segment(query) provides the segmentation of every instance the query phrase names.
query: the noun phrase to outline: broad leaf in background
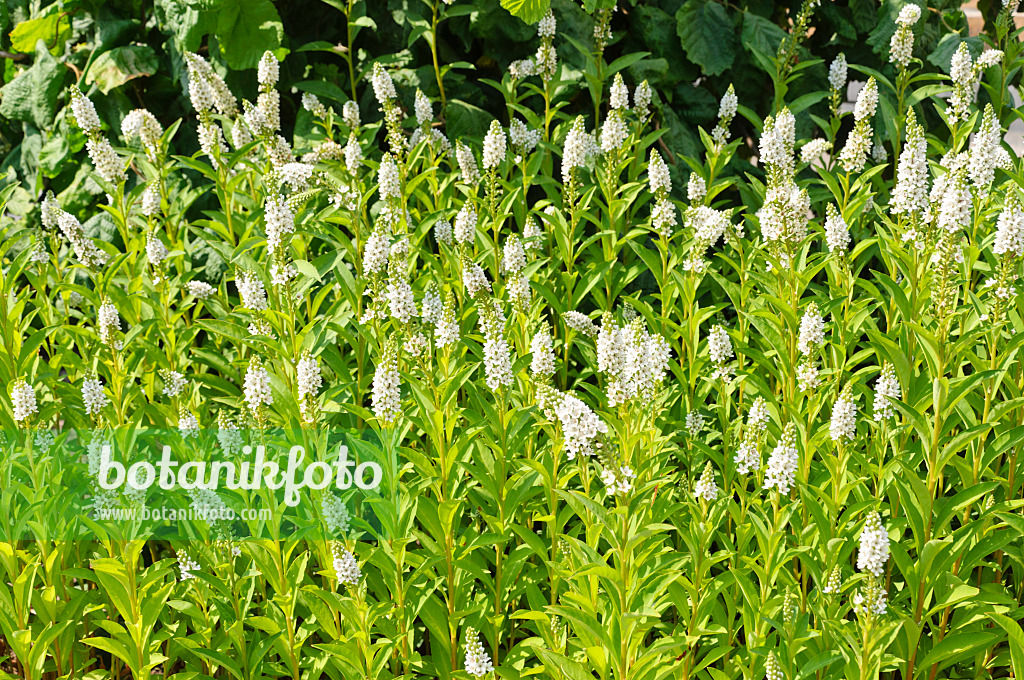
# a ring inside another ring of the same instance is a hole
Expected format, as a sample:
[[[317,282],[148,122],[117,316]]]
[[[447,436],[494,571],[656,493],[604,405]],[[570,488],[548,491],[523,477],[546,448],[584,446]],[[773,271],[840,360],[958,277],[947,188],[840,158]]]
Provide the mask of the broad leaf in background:
[[[255,68],[264,52],[268,50],[275,51],[280,48],[283,35],[283,27],[276,8],[269,0],[225,0],[219,11],[217,35],[220,45],[221,54],[232,69],[248,69]]]
[[[15,120],[30,122],[40,128],[47,128],[51,126],[56,110],[57,100],[62,90],[67,69],[56,61],[46,48],[44,41],[39,39],[37,46],[35,63],[27,70],[0,90],[0,116]]]
[[[528,24],[534,24],[540,21],[550,6],[550,0],[501,0],[501,5],[506,9],[514,16],[518,17]]]
[[[480,137],[486,133],[491,116],[481,109],[468,103],[458,100],[451,100],[446,109],[448,131],[452,138],[457,139],[464,137]]]
[[[701,73],[687,58],[682,49],[673,16],[658,7],[640,5],[633,10],[632,20],[637,28],[626,37],[632,49],[650,51],[652,58],[640,63],[639,67],[631,67],[630,72],[638,72],[655,59],[664,60],[666,67],[663,72],[655,74],[646,74],[636,79],[637,83],[647,77],[653,87],[668,86],[681,82],[688,82],[697,78]]]
[[[737,42],[734,28],[725,7],[719,3],[706,0],[689,0],[676,12],[677,32],[682,46],[690,60],[699,65],[706,75],[719,75],[732,66],[735,56]]]
[[[87,84],[96,83],[104,94],[117,87],[135,78],[152,75],[157,72],[158,64],[156,53],[151,47],[139,45],[131,45],[112,49],[100,55],[91,66],[85,79]]]
[[[61,11],[61,4],[57,3],[46,8],[47,15],[18,23],[10,33],[11,47],[14,51],[29,53],[38,50],[37,42],[41,40],[45,43],[45,48],[55,55],[63,54],[65,42],[72,36],[71,17],[65,12]]]
[[[774,56],[779,46],[786,37],[786,33],[774,23],[765,18],[751,12],[744,12],[741,38],[744,48],[751,52],[755,51],[763,55],[770,57]],[[755,60],[759,65],[761,61]]]
[[[947,33],[940,41],[937,47],[928,57],[928,61],[949,74],[953,55],[958,50],[961,43],[966,42],[972,59],[976,59],[984,49],[984,45],[980,38],[976,37],[963,38],[955,33]]]
[[[215,32],[217,28],[217,15],[215,11],[205,8],[201,5],[193,6],[181,0],[158,0],[155,4],[155,13],[162,29],[173,35],[180,51],[196,51],[200,46],[205,35]]]

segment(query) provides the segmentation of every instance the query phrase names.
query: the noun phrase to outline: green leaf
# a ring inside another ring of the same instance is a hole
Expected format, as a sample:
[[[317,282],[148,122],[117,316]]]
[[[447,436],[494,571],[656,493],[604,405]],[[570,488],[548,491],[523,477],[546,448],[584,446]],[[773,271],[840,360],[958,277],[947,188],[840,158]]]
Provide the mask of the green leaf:
[[[902,0],[882,0],[878,5],[877,12],[872,12],[874,15],[869,34],[864,41],[866,45],[871,47],[874,53],[880,56],[887,54],[891,38],[896,29],[895,20],[898,14]]]
[[[482,137],[486,132],[492,116],[484,110],[460,100],[450,100],[445,110],[449,135],[453,139],[458,139],[464,137]]]
[[[681,47],[672,16],[659,8],[646,5],[638,5],[634,10],[632,26],[642,38],[644,49],[649,50],[653,57],[633,67],[634,80],[638,82],[647,77],[653,86],[659,82],[670,85],[679,82],[693,82],[700,73],[686,57]]]
[[[228,670],[234,677],[240,680],[244,677],[240,666],[226,654],[216,650],[205,648],[197,648],[190,650],[195,654],[209,661],[212,661]]]
[[[996,634],[985,632],[972,632],[970,633],[959,633],[946,638],[934,646],[924,658],[918,668],[919,672],[928,671],[933,664],[937,664],[940,671],[956,662],[967,658],[994,642],[997,638]]]
[[[555,652],[547,650],[539,646],[534,648],[542,661],[554,678],[564,678],[568,680],[586,680],[593,677],[591,673],[583,666],[575,661]]]
[[[63,163],[70,153],[70,149],[66,135],[57,133],[49,136],[46,142],[41,149],[39,154],[38,161],[40,170],[47,178],[54,178],[64,170]]]
[[[979,37],[962,38],[959,34],[953,32],[945,34],[936,47],[926,59],[949,75],[952,58],[962,42],[967,42],[969,51],[973,58],[977,58],[983,48],[983,43]]]
[[[799,97],[790,104],[788,108],[795,115],[817,103],[829,95],[823,91],[816,91],[805,94]]]
[[[220,44],[221,53],[230,68],[238,70],[255,68],[265,51],[279,49],[283,35],[283,27],[278,13],[271,0],[226,0],[220,10],[216,34]]]
[[[534,24],[540,21],[548,10],[550,6],[550,0],[501,0],[501,6],[507,10],[514,16],[519,18],[527,24]]]
[[[62,12],[53,11],[50,15],[18,23],[10,34],[12,50],[29,53],[47,51],[56,55],[64,52],[64,43],[70,38],[72,33],[70,16]],[[40,49],[39,41],[46,45]],[[52,5],[54,9],[60,5]]]
[[[1014,676],[1018,678],[1024,678],[1024,632],[1020,623],[1004,615],[992,612],[986,614],[995,622],[1006,631],[1008,638],[1008,643],[1010,650],[1010,655]]]
[[[131,663],[134,659],[124,644],[112,638],[100,637],[92,637],[81,640],[86,644],[107,652],[126,663]]]
[[[741,37],[743,46],[749,51],[755,49],[767,55],[775,54],[782,42],[786,39],[787,35],[779,26],[767,19],[751,12],[744,12]]]
[[[33,677],[41,677],[44,663],[46,659],[49,648],[54,639],[63,632],[66,628],[74,623],[73,621],[65,621],[55,624],[48,624],[46,628],[32,644],[31,651],[28,658],[30,667],[34,669]]]
[[[340,87],[333,83],[317,80],[311,80],[295,83],[295,87],[302,92],[309,92],[317,96],[322,99],[329,99],[343,104],[351,98]]]
[[[99,558],[92,561],[91,565],[95,575],[97,583],[102,587],[106,595],[114,605],[118,614],[122,616],[126,622],[137,623],[137,613],[132,603],[132,595],[131,580],[126,568],[119,560],[110,558]]]
[[[205,35],[215,32],[217,27],[217,16],[214,12],[203,9],[202,3],[196,3],[197,7],[192,6],[182,0],[157,0],[154,9],[163,31],[173,35],[180,51],[194,51],[198,50]]]
[[[735,59],[736,39],[734,28],[724,7],[718,3],[705,0],[689,0],[676,12],[677,32],[682,46],[690,60],[699,65],[706,75],[718,75],[731,67]]]
[[[87,84],[96,83],[104,94],[133,79],[154,74],[158,68],[158,63],[155,51],[150,46],[136,45],[130,45],[112,49],[98,56],[90,67],[85,80]]]
[[[63,88],[66,71],[45,48],[40,41],[35,62],[31,67],[0,90],[0,116],[15,120],[29,122],[40,128],[50,128],[56,112],[57,100]]]
[[[122,240],[118,232],[117,226],[113,219],[106,213],[98,213],[85,221],[82,226],[84,231],[88,237],[111,243],[115,243],[118,247],[123,247]]]
[[[315,279],[319,282],[322,281],[321,276],[317,268],[307,261],[305,260],[294,260],[293,263],[297,270],[304,275]]]

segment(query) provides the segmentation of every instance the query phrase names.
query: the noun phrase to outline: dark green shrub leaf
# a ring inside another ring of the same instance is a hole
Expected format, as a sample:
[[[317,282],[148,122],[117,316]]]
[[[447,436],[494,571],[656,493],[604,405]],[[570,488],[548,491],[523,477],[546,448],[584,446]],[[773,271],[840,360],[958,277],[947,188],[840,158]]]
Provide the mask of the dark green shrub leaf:
[[[83,223],[83,229],[88,237],[110,243],[114,243],[119,248],[124,247],[118,231],[117,226],[111,217],[105,213],[98,213]]]
[[[736,38],[733,26],[724,7],[718,3],[705,0],[689,0],[676,12],[677,32],[682,46],[690,60],[699,65],[707,76],[721,74],[733,64],[736,48]]]
[[[460,100],[453,100],[448,102],[446,113],[448,134],[453,141],[467,136],[472,137],[482,137],[486,132],[492,118],[488,113],[477,107]]]
[[[750,52],[755,50],[768,55],[774,55],[787,35],[782,29],[768,19],[746,11],[743,15],[743,22],[741,38],[743,46]]]
[[[641,5],[635,9],[634,22],[637,29],[636,36],[635,49],[650,51],[653,58],[646,63],[647,68],[657,72],[657,67],[652,65],[655,60],[662,60],[671,65],[662,75],[649,76],[652,85],[663,83],[670,85],[683,81],[693,81],[699,76],[699,72],[687,58],[682,50],[673,20],[671,15],[656,7]]]
[[[868,32],[875,26],[876,16],[875,8],[871,0],[852,0],[850,3],[850,9],[855,29],[861,32]]]
[[[58,133],[51,135],[40,151],[38,161],[40,171],[47,177],[52,179],[58,175],[63,170],[62,165],[65,159],[69,156],[70,150],[66,136]]]
[[[210,11],[199,10],[180,0],[158,0],[155,6],[156,13],[163,29],[173,35],[180,50],[195,51],[200,47],[203,36],[216,30],[217,26],[217,15]]]
[[[927,57],[928,61],[949,74],[952,58],[962,42],[967,42],[972,58],[976,59],[983,49],[983,43],[979,37],[962,38],[958,33],[947,33],[939,42],[935,50]]]
[[[65,70],[45,48],[40,39],[37,49],[36,61],[30,68],[0,90],[0,116],[15,120],[30,122],[40,128],[47,128],[51,125],[56,109],[57,99],[63,87]]]

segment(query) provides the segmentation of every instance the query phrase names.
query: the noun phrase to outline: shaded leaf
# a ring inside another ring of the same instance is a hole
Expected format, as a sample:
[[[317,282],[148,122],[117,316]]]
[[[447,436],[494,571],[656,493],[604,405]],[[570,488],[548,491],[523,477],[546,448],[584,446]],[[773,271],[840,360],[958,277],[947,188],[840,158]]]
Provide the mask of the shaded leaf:
[[[743,12],[743,24],[741,36],[743,46],[749,51],[756,49],[762,53],[768,55],[774,55],[788,34],[770,20],[750,12]]]
[[[130,45],[112,49],[98,56],[90,68],[86,77],[86,84],[96,83],[104,94],[117,87],[133,79],[154,74],[158,68],[158,63],[155,51],[150,46],[136,45]]]
[[[706,75],[716,75],[722,73],[732,65],[735,58],[736,40],[734,28],[723,5],[706,0],[689,0],[676,12],[677,32],[682,46],[690,60],[699,65]]]
[[[51,125],[56,111],[57,101],[64,84],[65,70],[44,47],[43,42],[39,41],[35,63],[27,70],[0,90],[0,116],[15,120],[30,122],[40,128],[47,128]]]

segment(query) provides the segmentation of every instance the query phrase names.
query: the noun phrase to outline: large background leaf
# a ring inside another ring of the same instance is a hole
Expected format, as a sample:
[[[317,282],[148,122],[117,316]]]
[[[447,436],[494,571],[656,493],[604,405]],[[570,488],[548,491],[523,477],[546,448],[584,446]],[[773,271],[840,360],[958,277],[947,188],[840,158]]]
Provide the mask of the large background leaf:
[[[56,108],[57,100],[63,87],[66,68],[57,62],[45,47],[45,43],[39,39],[35,63],[27,70],[0,90],[0,115],[13,120],[31,122],[41,128],[49,127],[52,123]]]
[[[248,69],[255,68],[264,52],[268,50],[276,50],[280,47],[283,36],[283,27],[276,8],[270,0],[225,0],[219,11],[217,35],[220,45],[221,55],[232,69]]]
[[[690,60],[699,65],[707,76],[721,74],[733,64],[737,42],[732,23],[724,6],[718,3],[705,0],[689,0],[676,12],[677,32],[682,46]]]
[[[86,84],[96,83],[104,94],[117,87],[135,78],[152,75],[157,72],[158,62],[155,51],[150,46],[136,45],[115,48],[106,52],[96,58],[90,69],[86,78]]]
[[[529,24],[537,23],[544,15],[547,11],[550,5],[550,0],[501,0],[501,5],[512,14]]]

